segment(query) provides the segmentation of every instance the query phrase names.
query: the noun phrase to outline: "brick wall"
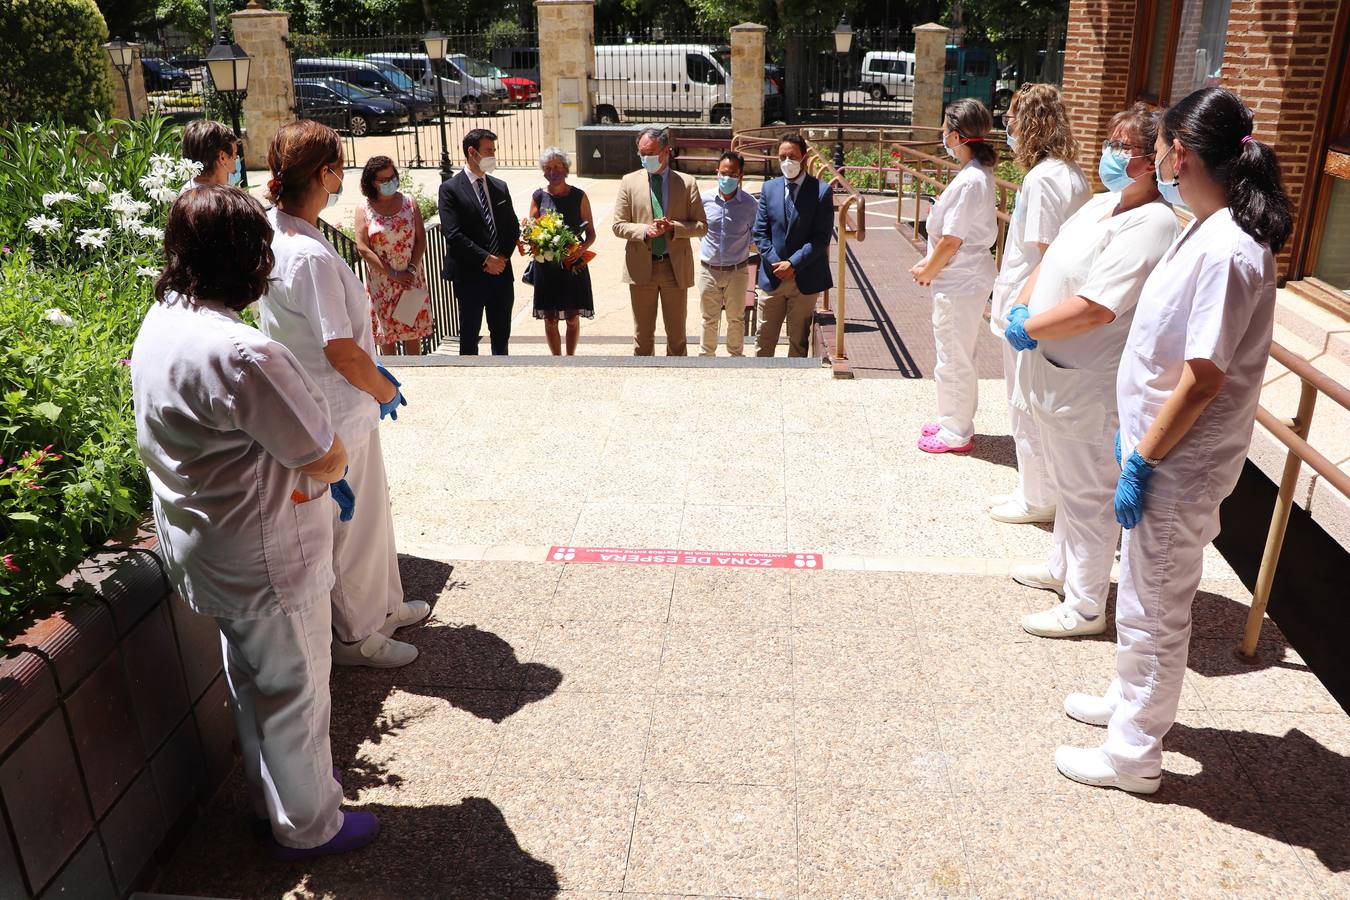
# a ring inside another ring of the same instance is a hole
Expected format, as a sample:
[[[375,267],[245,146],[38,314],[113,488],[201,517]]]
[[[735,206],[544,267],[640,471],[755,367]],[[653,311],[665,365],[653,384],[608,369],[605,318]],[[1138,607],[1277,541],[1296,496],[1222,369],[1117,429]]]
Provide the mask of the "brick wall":
[[[1063,88],[1066,107],[1083,151],[1080,162],[1097,190],[1102,190],[1096,175],[1095,148],[1104,137],[1109,119],[1128,104],[1126,93],[1134,34],[1136,0],[1071,0],[1066,41]]]
[[[1298,212],[1309,198],[1304,195],[1308,172],[1320,162],[1320,147],[1314,146],[1314,131],[1324,96],[1332,91],[1330,61],[1336,16],[1342,0],[1235,0],[1231,8],[1223,68],[1223,83],[1243,98],[1255,113],[1255,133],[1259,139],[1271,145],[1279,155],[1285,186]],[[1277,260],[1281,277],[1290,276],[1299,235],[1295,234]]]

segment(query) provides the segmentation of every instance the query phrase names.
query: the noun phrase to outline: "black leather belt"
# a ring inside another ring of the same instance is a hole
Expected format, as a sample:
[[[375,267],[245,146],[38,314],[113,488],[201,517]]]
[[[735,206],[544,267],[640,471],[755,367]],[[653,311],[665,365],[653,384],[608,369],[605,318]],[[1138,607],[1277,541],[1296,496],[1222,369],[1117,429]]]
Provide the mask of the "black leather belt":
[[[653,253],[651,257],[653,261],[658,261],[667,259],[670,255],[668,252],[667,254],[657,255]]]
[[[706,261],[700,260],[701,264],[707,268],[718,271],[734,271],[745,267],[746,263],[742,263],[731,265],[718,265],[710,263]]]

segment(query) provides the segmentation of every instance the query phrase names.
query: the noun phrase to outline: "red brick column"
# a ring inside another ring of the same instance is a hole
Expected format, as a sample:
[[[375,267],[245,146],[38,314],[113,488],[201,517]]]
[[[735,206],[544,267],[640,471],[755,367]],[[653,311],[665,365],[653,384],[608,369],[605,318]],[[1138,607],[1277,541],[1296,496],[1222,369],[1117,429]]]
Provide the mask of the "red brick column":
[[[1104,138],[1109,119],[1128,104],[1126,93],[1135,25],[1136,0],[1071,0],[1066,39],[1063,88],[1066,107],[1082,151],[1079,161],[1096,189],[1102,189],[1096,176],[1096,148]]]
[[[1272,146],[1279,155],[1285,186],[1294,204],[1297,223],[1306,227],[1307,215],[1303,215],[1310,173],[1319,162],[1320,147],[1315,145],[1315,127],[1325,99],[1333,91],[1329,71],[1339,0],[1237,0],[1232,4],[1222,71],[1222,85],[1238,93],[1254,112],[1256,137]],[[1294,251],[1302,237],[1296,232],[1276,261],[1282,277],[1290,276]]]

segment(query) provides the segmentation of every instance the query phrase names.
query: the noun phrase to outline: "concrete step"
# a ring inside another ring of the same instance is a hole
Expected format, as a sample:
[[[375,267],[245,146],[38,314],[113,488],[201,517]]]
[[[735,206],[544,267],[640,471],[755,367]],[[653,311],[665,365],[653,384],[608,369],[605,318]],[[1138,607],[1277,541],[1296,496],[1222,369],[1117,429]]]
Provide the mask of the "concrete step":
[[[758,358],[753,356],[737,357],[703,357],[692,355],[683,357],[615,355],[579,355],[571,357],[559,357],[548,354],[529,353],[506,356],[459,356],[452,346],[442,345],[441,349],[429,355],[410,357],[401,356],[385,358],[385,364],[412,367],[463,367],[486,368],[560,367],[680,369],[817,369],[825,365],[820,357],[791,358],[785,357]]]
[[[1315,348],[1317,353],[1327,355],[1346,365],[1350,365],[1350,323],[1345,314],[1330,309],[1288,289],[1281,289],[1277,297],[1276,322],[1288,332]]]

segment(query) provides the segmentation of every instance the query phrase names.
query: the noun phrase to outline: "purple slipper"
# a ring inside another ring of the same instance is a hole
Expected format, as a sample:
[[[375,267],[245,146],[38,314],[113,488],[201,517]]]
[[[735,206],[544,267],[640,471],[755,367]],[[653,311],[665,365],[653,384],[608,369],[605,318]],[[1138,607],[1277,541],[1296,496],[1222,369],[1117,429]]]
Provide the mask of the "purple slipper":
[[[309,859],[320,856],[341,854],[358,850],[370,844],[377,838],[380,829],[377,817],[372,813],[360,811],[343,813],[343,823],[338,833],[324,844],[311,848],[294,848],[281,845],[274,840],[270,840],[270,850],[273,857],[283,861],[295,861]]]

